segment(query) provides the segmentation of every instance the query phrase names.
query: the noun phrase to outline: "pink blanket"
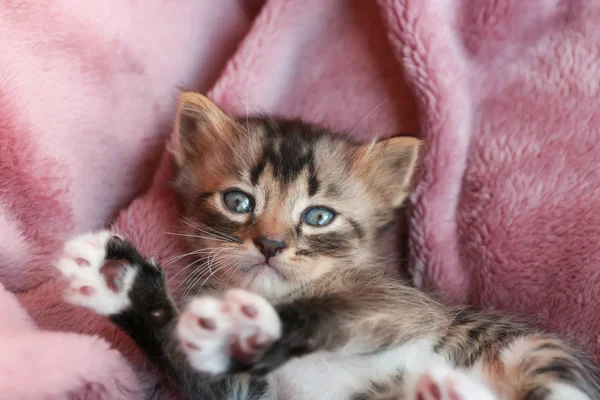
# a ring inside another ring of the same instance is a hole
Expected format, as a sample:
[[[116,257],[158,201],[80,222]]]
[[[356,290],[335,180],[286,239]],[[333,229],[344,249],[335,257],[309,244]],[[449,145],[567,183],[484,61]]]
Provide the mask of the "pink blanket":
[[[162,2],[153,0],[124,2],[113,0],[84,7],[74,0],[61,0],[42,7],[35,1],[0,1],[0,262],[0,303],[5,311],[0,322],[0,390],[18,398],[131,398],[171,396],[165,388],[156,389],[154,374],[130,340],[104,319],[60,302],[61,285],[49,264],[66,236],[98,227],[145,188],[169,127],[176,87],[210,88],[209,95],[232,113],[263,112],[298,117],[348,132],[360,140],[402,132],[419,132],[427,142],[417,188],[409,206],[411,233],[409,242],[416,285],[456,301],[520,313],[553,330],[565,332],[600,358],[600,322],[595,315],[600,306],[600,120],[600,4],[593,0],[351,0],[268,0],[260,10],[257,1]],[[169,160],[167,155],[149,190],[116,216],[115,225],[147,252],[164,261],[182,251],[166,232],[175,229],[172,199],[167,185]],[[170,264],[169,275],[182,266]]]

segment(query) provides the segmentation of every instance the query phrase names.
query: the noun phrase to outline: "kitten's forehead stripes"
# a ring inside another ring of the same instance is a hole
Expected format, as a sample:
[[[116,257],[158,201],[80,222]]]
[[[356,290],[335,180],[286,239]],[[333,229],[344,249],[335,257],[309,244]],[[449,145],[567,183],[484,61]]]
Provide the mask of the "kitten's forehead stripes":
[[[320,183],[320,182],[317,177],[314,163],[314,159],[309,162],[309,167],[308,186],[309,190],[308,191],[309,196],[314,196],[319,191]]]
[[[325,194],[326,197],[340,197],[342,192],[340,188],[337,185],[330,183],[327,187]]]
[[[264,136],[264,141],[261,156],[250,172],[251,183],[256,186],[268,163],[272,167],[273,177],[284,185],[288,185],[298,177],[303,171],[307,170],[307,183],[309,196],[313,196],[320,190],[320,181],[317,176],[315,161],[315,147],[321,138],[320,131],[316,128],[297,121],[276,121],[270,120],[262,125]]]

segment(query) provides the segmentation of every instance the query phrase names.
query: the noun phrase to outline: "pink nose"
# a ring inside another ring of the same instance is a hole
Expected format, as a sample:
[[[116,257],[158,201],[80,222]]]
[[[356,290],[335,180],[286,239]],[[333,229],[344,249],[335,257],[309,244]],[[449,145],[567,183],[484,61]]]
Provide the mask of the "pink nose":
[[[284,241],[276,239],[271,239],[264,237],[260,237],[253,240],[255,245],[261,252],[265,256],[266,260],[276,255],[287,248],[288,246]]]

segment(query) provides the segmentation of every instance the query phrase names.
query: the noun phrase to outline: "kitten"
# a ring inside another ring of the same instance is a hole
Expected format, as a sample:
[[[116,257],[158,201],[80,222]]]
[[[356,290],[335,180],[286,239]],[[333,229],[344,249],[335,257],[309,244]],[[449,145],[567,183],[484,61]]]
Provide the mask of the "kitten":
[[[202,95],[189,92],[182,95],[175,126],[174,152],[177,169],[175,184],[181,202],[182,228],[191,250],[196,250],[200,267],[190,275],[191,288],[197,291],[182,314],[168,295],[163,270],[141,255],[128,241],[107,231],[80,236],[68,242],[56,267],[70,280],[65,300],[107,316],[128,333],[167,374],[186,397],[193,399],[262,399],[535,400],[600,400],[599,377],[584,356],[561,340],[496,315],[445,307],[421,292],[381,273],[376,250],[382,231],[392,223],[409,190],[420,142],[411,137],[397,137],[361,146],[317,127],[300,122],[264,118],[232,119]]]

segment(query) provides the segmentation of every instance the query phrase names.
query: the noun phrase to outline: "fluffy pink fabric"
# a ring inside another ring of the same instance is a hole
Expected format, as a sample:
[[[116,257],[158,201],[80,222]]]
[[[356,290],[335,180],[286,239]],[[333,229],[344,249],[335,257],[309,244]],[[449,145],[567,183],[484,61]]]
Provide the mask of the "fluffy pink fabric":
[[[422,133],[428,142],[421,180],[413,200],[412,237],[417,284],[426,289],[440,292],[450,299],[483,307],[507,310],[527,317],[551,330],[564,332],[592,352],[600,360],[600,320],[596,317],[600,304],[600,129],[599,62],[600,38],[600,3],[593,0],[562,1],[548,0],[523,1],[513,0],[491,1],[466,0],[457,8],[454,1],[439,0],[418,2],[384,1],[382,5],[402,8],[402,13],[388,14],[387,21],[391,36],[421,104]]]
[[[344,131],[361,140],[403,132],[420,132],[427,143],[415,195],[411,198],[411,253],[417,285],[453,300],[528,315],[549,329],[565,331],[600,357],[600,324],[594,313],[600,306],[600,260],[599,141],[600,4],[592,0],[381,0],[377,2],[337,0],[269,0],[208,94],[224,108],[241,115],[258,111],[302,118]],[[61,283],[50,279],[49,259],[66,235],[96,227],[148,183],[147,169],[171,118],[176,85],[206,89],[259,3],[207,2],[106,2],[81,9],[62,0],[40,9],[35,2],[3,2],[0,48],[0,132],[1,136],[0,281],[11,291],[31,289],[18,295],[21,306],[9,292],[1,292],[0,300],[9,311],[0,333],[16,358],[20,344],[31,342],[58,349],[53,358],[31,358],[25,363],[0,361],[0,371],[14,371],[17,390],[50,390],[41,386],[21,388],[41,375],[46,362],[80,364],[80,368],[64,369],[64,383],[51,390],[75,391],[82,398],[100,398],[106,393],[132,398],[148,393],[149,375],[140,381],[120,378],[132,373],[120,356],[92,337],[38,331],[21,307],[25,308],[41,329],[100,334],[141,370],[147,365],[130,340],[101,318],[63,304],[60,298]],[[166,232],[176,229],[173,200],[168,188],[169,158],[167,154],[150,190],[118,215],[115,225],[136,242],[142,251],[164,262],[182,251]],[[173,290],[178,290],[182,262],[167,266]],[[88,368],[85,353],[95,362]]]
[[[254,16],[250,1],[222,0],[169,2],[163,0],[82,2],[78,0],[43,2],[36,0],[0,0],[0,281],[3,286],[0,298],[3,314],[0,326],[0,389],[3,398],[35,399],[46,398],[132,399],[142,397],[143,391],[130,366],[116,350],[110,350],[107,342],[95,337],[38,330],[25,312],[23,305],[41,328],[101,334],[129,356],[133,356],[135,346],[105,320],[64,305],[60,297],[61,285],[53,280],[52,259],[66,237],[76,233],[98,228],[136,195],[147,188],[170,127],[178,87],[193,87],[205,90],[212,86],[221,69],[249,28]],[[4,289],[18,294],[22,306]]]

